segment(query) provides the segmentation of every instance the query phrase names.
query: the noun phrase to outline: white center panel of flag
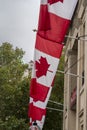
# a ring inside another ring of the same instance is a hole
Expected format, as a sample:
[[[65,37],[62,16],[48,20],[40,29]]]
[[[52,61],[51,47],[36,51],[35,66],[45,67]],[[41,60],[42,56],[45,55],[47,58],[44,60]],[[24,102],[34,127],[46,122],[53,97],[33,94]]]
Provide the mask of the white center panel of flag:
[[[49,67],[47,71],[46,75],[40,76],[42,77],[37,78],[37,82],[41,84],[47,86],[45,87],[50,87],[52,84],[54,77],[56,73],[57,68],[59,63],[59,59],[51,56],[36,49],[35,50],[35,54],[36,58],[35,56],[36,61],[38,61],[38,63],[42,55],[43,58],[46,58],[47,61],[50,66]],[[44,70],[44,65],[43,68]],[[34,74],[33,76],[35,77]]]
[[[77,2],[76,1],[78,0],[63,0],[63,4],[62,2],[57,2],[53,4],[49,5],[51,4],[48,5],[48,10],[49,12],[61,17],[66,19],[70,19],[71,20],[73,13],[75,9],[76,4]]]

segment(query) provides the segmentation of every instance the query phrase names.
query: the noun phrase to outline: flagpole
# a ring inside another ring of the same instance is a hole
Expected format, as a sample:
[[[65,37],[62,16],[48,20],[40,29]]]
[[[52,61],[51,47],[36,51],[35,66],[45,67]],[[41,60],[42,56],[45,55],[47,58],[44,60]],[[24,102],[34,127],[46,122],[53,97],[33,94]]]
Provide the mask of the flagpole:
[[[50,100],[49,101],[49,102],[54,103],[58,105],[64,106],[63,105],[63,104]]]
[[[83,35],[76,37],[74,37],[69,35],[65,35],[66,38],[69,38],[77,40],[87,41],[87,39],[85,39],[86,36],[87,38],[87,35]],[[83,36],[84,38],[84,39],[82,38]]]
[[[58,109],[49,107],[45,107],[48,109],[58,111],[63,112],[63,110],[62,109]]]
[[[78,77],[80,78],[84,78],[84,76],[77,75],[73,73],[67,73],[63,71],[59,70],[56,71],[67,75]]]

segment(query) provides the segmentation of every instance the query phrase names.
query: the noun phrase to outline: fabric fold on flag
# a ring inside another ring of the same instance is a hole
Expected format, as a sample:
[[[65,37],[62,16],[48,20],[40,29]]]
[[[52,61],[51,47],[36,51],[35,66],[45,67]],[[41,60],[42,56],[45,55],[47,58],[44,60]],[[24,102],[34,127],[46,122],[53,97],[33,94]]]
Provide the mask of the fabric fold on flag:
[[[37,34],[36,39],[35,49],[36,49],[47,54],[53,56],[51,57],[60,58],[63,46],[63,44],[58,43],[51,40],[49,40],[40,36],[41,35]]]
[[[28,115],[30,119],[30,125],[34,125],[33,124],[35,121],[41,130],[42,130],[46,114],[46,108],[49,98],[50,97],[54,81],[54,80],[58,66],[62,51],[63,47],[63,43],[65,35],[69,27],[71,20],[72,16],[76,6],[77,0],[41,0],[40,8],[40,12],[38,24],[38,30],[36,35],[36,39],[34,55],[34,63],[32,73],[32,75],[30,87],[30,99]]]

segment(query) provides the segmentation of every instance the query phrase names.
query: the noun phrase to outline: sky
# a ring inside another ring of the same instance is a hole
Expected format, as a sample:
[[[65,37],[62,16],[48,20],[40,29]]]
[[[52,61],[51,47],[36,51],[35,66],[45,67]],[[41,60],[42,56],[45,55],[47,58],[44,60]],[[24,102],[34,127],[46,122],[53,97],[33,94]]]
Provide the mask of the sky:
[[[22,48],[24,52],[25,50],[25,54],[23,60],[26,64],[27,63],[31,60],[33,60],[34,52],[34,48],[36,36],[36,33],[31,30],[36,29],[37,29],[39,13],[39,10],[40,0],[0,0],[0,45],[5,42],[8,42],[12,44],[15,49],[15,47]]]

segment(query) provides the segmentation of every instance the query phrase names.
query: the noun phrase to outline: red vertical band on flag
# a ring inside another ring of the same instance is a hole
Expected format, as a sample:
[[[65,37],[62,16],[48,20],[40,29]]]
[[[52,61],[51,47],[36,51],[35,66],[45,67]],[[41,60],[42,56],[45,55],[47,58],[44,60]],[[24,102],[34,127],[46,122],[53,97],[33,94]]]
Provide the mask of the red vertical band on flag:
[[[43,52],[56,58],[60,58],[63,46],[63,44],[55,43],[57,42],[50,41],[41,37],[38,35],[37,35],[36,39],[36,43],[35,48],[38,49],[38,50]]]
[[[29,113],[28,114],[30,118],[31,116],[32,120],[32,121],[39,120],[41,120],[44,115],[45,117],[46,113],[46,109],[42,109],[37,107],[32,104],[34,103],[30,103],[29,106]]]
[[[44,31],[42,30],[46,31],[50,29],[50,19],[48,11],[48,6],[46,5],[41,5],[40,8],[39,23],[38,21],[39,25],[38,23],[38,30],[40,31]]]
[[[45,101],[46,98],[49,90],[49,87],[47,87],[41,84],[37,83],[35,78],[32,78],[31,82],[30,91],[30,97],[32,97],[35,102],[39,100],[40,101]]]
[[[53,4],[60,1],[61,2],[63,2],[63,0],[48,0],[48,3]]]
[[[48,39],[54,41],[58,43],[62,43],[64,40],[65,35],[70,24],[70,20],[66,19],[63,18],[58,16],[51,13],[49,13],[50,17],[50,22],[51,30],[47,31],[47,34],[44,35],[46,35],[46,39]]]
[[[58,43],[62,43],[64,39],[65,35],[70,24],[70,20],[63,18],[52,13],[48,13],[47,10],[47,6],[46,5],[42,6],[44,5],[41,5],[41,9],[38,28],[38,33],[40,36],[45,38],[46,39],[51,40]],[[46,8],[46,12],[45,10]],[[44,23],[45,21],[45,25]],[[47,15],[46,13],[47,12]],[[43,14],[45,15],[42,15]]]

